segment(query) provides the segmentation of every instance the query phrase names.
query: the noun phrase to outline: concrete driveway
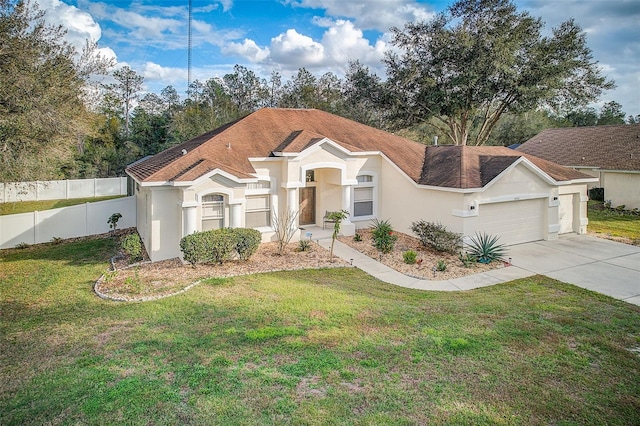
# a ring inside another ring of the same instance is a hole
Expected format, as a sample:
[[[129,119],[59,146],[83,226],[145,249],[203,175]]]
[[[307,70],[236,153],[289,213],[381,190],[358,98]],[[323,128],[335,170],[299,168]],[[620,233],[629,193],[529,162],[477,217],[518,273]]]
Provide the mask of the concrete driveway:
[[[553,241],[542,241],[517,245],[509,247],[509,255],[512,259],[512,265],[533,273],[540,274],[587,289],[595,291],[640,306],[640,247],[633,246],[612,241],[585,235],[568,234],[560,236],[559,240]]]

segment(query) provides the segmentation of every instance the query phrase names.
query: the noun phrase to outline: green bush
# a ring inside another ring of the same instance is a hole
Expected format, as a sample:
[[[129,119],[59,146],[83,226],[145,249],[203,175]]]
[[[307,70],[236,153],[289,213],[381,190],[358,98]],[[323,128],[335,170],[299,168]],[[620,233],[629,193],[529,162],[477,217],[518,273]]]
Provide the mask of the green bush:
[[[374,224],[372,234],[373,243],[374,247],[383,253],[390,253],[393,249],[398,237],[395,235],[393,235],[393,229],[391,225],[388,220],[380,221],[374,218]]]
[[[234,228],[230,229],[235,239],[235,250],[240,260],[248,260],[257,250],[261,242],[262,237],[260,232],[254,229],[246,228]]]
[[[304,240],[304,239],[299,241],[298,250],[302,252],[305,252],[309,250],[311,246],[311,241],[309,240]]]
[[[443,224],[421,220],[417,222],[413,222],[411,229],[425,247],[429,247],[435,249],[436,251],[454,254],[458,252],[462,246],[462,238],[460,234],[449,231],[447,229]]]
[[[447,268],[447,264],[445,260],[438,260],[437,265],[436,267],[437,271],[443,272],[446,271]]]
[[[137,233],[133,233],[124,237],[121,244],[122,250],[130,257],[132,261],[138,261],[142,259],[142,243],[140,237]]]
[[[206,231],[212,234],[207,240],[209,250],[211,257],[211,262],[216,263],[223,263],[224,261],[229,259],[234,251],[236,244],[235,234],[233,229],[226,228],[224,229],[219,229],[210,231]]]
[[[476,233],[475,237],[471,237],[468,247],[468,253],[476,258],[479,263],[489,263],[494,260],[504,260],[506,253],[506,247],[502,244],[498,244],[499,236],[492,236],[484,233],[480,234]]]
[[[186,261],[193,265],[200,263],[221,263],[230,258],[235,252],[241,260],[247,260],[257,249],[261,240],[261,235],[259,231],[251,229],[239,228],[227,228],[194,233],[182,238],[180,242],[180,248]]]
[[[599,201],[604,201],[604,188],[601,188],[596,187],[589,189],[588,192],[589,199]]]
[[[417,260],[417,253],[413,250],[408,250],[403,253],[403,259],[405,264],[415,264]]]

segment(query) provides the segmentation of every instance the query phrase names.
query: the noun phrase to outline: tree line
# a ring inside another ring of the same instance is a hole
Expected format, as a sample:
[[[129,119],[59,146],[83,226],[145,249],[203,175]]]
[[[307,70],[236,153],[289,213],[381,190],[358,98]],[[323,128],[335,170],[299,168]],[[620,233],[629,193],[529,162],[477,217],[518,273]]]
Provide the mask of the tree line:
[[[317,76],[302,67],[286,82],[277,71],[265,79],[243,65],[236,65],[229,74],[191,83],[184,98],[170,85],[156,93],[143,93],[144,78],[126,66],[110,72],[114,64],[96,54],[96,46],[88,43],[82,52],[77,52],[63,40],[63,28],[47,26],[36,4],[10,0],[0,0],[0,165],[0,181],[121,176],[127,164],[187,140],[264,107],[317,108],[375,127],[391,131],[423,143],[432,143],[436,135],[442,143],[507,145],[523,142],[547,127],[616,124],[640,122],[640,116],[626,116],[618,102],[608,102],[599,110],[587,106],[615,84],[605,79],[592,57],[584,34],[572,20],[564,23],[549,36],[542,36],[542,21],[518,10],[509,0],[460,0],[429,22],[408,23],[402,28],[392,28],[394,50],[385,56],[386,76],[384,80],[358,61],[350,62],[343,78],[330,72]],[[113,83],[100,84],[95,77],[109,74]]]

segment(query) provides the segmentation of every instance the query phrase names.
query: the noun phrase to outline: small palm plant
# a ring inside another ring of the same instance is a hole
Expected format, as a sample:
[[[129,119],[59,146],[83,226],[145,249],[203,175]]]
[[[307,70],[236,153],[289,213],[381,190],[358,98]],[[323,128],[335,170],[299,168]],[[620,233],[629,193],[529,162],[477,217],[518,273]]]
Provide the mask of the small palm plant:
[[[494,260],[504,260],[506,253],[506,248],[504,244],[498,244],[499,237],[497,236],[489,235],[485,233],[480,234],[476,233],[475,237],[471,237],[467,250],[468,254],[476,258],[478,262],[487,264]]]

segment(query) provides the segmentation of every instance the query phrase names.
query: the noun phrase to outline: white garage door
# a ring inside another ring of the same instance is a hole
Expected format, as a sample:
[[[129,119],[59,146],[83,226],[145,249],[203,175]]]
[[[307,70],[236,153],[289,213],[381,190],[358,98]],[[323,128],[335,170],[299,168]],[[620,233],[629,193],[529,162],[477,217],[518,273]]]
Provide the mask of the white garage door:
[[[564,195],[559,195],[559,222],[560,228],[559,233],[562,234],[567,233],[574,232],[573,225],[573,194],[568,194]]]
[[[499,242],[506,244],[514,244],[542,240],[544,235],[543,231],[545,222],[545,203],[546,199],[534,199],[530,200],[515,201],[480,205],[478,209],[479,217],[479,224],[476,231],[500,236]]]

